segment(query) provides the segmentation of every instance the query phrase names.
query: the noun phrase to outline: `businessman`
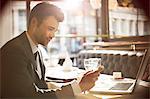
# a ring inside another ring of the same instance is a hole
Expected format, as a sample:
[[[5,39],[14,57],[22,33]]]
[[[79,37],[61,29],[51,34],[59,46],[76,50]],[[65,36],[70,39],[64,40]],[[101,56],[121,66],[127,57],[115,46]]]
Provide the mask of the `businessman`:
[[[100,68],[96,71],[92,71],[85,73],[79,83],[76,81],[71,81],[73,82],[66,86],[64,86],[59,90],[49,90],[46,82],[44,78],[45,78],[45,69],[44,65],[41,60],[41,55],[38,48],[38,44],[42,44],[42,45],[46,46],[50,40],[54,37],[56,31],[57,31],[59,24],[59,22],[63,22],[64,16],[61,10],[55,6],[51,4],[47,3],[43,2],[45,3],[40,3],[38,4],[31,10],[29,18],[28,23],[27,31],[24,32],[15,38],[7,42],[1,49],[0,55],[1,59],[1,98],[38,98],[42,98],[55,99],[60,97],[63,98],[70,97],[74,97],[75,94],[88,90],[94,86],[96,80],[97,80],[101,70]]]

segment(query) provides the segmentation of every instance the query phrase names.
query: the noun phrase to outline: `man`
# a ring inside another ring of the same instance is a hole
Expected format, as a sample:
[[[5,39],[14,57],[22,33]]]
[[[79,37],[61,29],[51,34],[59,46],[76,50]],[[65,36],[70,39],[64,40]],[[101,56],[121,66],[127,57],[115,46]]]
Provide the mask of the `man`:
[[[22,34],[15,38],[7,42],[1,49],[1,72],[2,70],[1,77],[1,92],[2,98],[20,98],[24,97],[28,98],[35,97],[41,97],[41,98],[45,97],[54,99],[60,97],[71,97],[75,95],[73,94],[79,93],[81,88],[81,92],[88,90],[93,87],[95,82],[97,79],[99,75],[101,70],[99,69],[96,71],[92,71],[85,73],[78,85],[76,81],[74,81],[70,84],[61,88],[61,90],[48,90],[48,86],[44,79],[45,73],[45,69],[44,65],[40,61],[40,56],[39,52],[37,55],[38,50],[37,45],[40,44],[46,46],[48,43],[54,36],[59,24],[59,22],[63,22],[64,16],[60,9],[53,5],[46,3],[38,3],[32,10],[29,18],[27,31],[22,33]],[[36,58],[35,60],[34,54],[36,54]]]

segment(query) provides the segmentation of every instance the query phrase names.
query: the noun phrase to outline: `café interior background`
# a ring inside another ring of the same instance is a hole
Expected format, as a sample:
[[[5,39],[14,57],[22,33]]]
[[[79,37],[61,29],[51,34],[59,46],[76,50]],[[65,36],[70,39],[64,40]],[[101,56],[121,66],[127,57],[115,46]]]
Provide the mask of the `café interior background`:
[[[102,35],[101,25],[100,23],[102,22],[101,17],[101,0],[61,0],[59,1],[46,1],[58,6],[62,9],[65,14],[65,18],[64,22],[61,23],[59,27],[59,31],[56,33],[56,37],[49,43],[47,47],[44,47],[44,50],[42,50],[45,59],[51,56],[59,57],[64,56],[63,54],[67,51],[71,57],[72,56],[77,55],[80,51],[85,49],[84,45],[82,44],[87,43],[98,41],[102,41],[102,37],[108,35]],[[132,36],[141,36],[148,35],[148,31],[150,31],[149,24],[147,18],[142,10],[140,9],[135,8],[134,4],[131,4],[132,0],[127,0],[128,2],[121,4],[115,0],[109,0],[109,10],[108,8],[109,14],[109,32],[110,38],[116,38]],[[9,40],[14,37],[15,37],[20,34],[25,30],[26,30],[27,21],[26,14],[26,1],[12,1],[7,4],[7,5],[2,17],[1,16],[0,27],[1,32],[0,35],[0,47],[1,47]],[[38,3],[43,1],[31,1],[30,5],[31,9]],[[96,20],[96,11],[98,11],[98,20]],[[98,30],[97,29],[97,23],[99,23]],[[137,13],[138,15],[138,25],[137,22]],[[92,49],[92,47],[88,47],[87,49]]]

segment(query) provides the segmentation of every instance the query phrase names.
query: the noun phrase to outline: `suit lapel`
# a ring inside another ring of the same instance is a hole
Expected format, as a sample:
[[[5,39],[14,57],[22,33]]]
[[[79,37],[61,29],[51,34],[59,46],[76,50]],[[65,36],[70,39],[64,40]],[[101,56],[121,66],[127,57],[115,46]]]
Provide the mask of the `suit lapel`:
[[[26,55],[26,57],[30,62],[32,67],[33,66],[32,68],[35,70],[36,70],[37,64],[36,62],[33,54],[32,51],[29,41],[25,32],[23,32],[20,36],[20,42],[23,42],[21,43],[25,46],[22,46],[25,48],[23,48]]]

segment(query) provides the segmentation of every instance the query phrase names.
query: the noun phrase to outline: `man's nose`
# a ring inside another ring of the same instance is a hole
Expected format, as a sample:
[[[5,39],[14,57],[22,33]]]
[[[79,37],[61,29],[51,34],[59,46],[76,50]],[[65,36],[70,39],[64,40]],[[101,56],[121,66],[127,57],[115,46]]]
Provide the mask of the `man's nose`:
[[[51,32],[49,36],[52,38],[56,35],[55,34],[54,32]]]

